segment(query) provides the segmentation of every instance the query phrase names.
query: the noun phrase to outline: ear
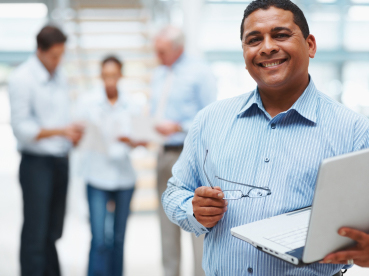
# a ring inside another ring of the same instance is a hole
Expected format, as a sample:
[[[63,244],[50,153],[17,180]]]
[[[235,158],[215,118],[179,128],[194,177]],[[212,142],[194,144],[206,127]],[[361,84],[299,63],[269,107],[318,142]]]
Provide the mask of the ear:
[[[243,56],[245,63],[246,66],[245,67],[246,70],[249,70],[247,69],[246,56],[246,49],[243,44],[242,42]]]
[[[316,53],[317,49],[316,41],[314,36],[310,34],[307,38],[306,41],[308,47],[309,55],[310,58],[314,58]]]

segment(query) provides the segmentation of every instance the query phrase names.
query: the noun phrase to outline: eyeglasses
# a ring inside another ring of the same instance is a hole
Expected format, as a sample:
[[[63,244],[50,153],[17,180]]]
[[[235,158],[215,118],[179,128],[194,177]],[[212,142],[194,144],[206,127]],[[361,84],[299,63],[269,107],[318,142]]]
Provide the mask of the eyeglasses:
[[[240,199],[244,197],[254,198],[258,198],[265,197],[271,195],[271,190],[267,187],[259,187],[247,184],[240,183],[232,181],[227,180],[223,178],[216,176],[214,177],[218,179],[229,183],[236,184],[244,186],[251,188],[245,195],[241,190],[223,190],[224,198],[222,199],[231,200],[236,200]],[[214,189],[214,187],[209,178],[207,174],[205,169],[205,165],[208,153],[208,149],[206,152],[203,165],[203,170],[206,177],[212,189]]]

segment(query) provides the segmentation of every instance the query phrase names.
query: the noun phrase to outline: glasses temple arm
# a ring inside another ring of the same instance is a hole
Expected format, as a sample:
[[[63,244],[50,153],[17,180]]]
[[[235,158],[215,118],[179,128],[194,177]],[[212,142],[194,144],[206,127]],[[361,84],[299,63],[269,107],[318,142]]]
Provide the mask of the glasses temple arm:
[[[247,184],[240,183],[224,179],[220,177],[216,176],[215,176],[217,179],[231,183],[236,184],[237,184],[245,186],[252,188],[260,189],[270,192],[270,189],[268,188],[259,187]]]
[[[206,150],[206,153],[203,165],[203,170],[208,182],[209,182],[210,185],[213,190],[214,188],[205,170],[205,165],[208,153],[208,150]]]

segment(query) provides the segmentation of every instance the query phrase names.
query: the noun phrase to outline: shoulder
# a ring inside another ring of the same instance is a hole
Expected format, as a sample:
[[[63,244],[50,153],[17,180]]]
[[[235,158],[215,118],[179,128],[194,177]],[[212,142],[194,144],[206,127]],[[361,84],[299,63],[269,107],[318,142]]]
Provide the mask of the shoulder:
[[[248,101],[253,93],[253,91],[231,98],[217,101],[207,106],[198,113],[197,118],[198,121],[201,122],[208,120],[221,123],[226,122],[234,118],[236,118],[239,113]]]
[[[369,119],[361,114],[354,111],[342,104],[334,100],[318,90],[317,94],[319,109],[320,114],[321,113],[322,117],[326,119],[330,118],[330,120],[334,121],[338,124],[345,126],[351,125],[356,127],[359,126],[369,129]]]
[[[22,83],[27,82],[32,80],[32,76],[31,75],[32,71],[30,67],[30,62],[31,61],[27,60],[12,71],[10,75],[8,80],[9,82],[9,84],[15,84],[20,82],[20,79]]]

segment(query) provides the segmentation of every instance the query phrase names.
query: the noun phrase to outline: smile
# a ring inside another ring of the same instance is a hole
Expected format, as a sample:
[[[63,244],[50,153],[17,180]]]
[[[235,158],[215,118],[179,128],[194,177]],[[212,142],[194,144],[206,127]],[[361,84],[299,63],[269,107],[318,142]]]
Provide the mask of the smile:
[[[279,60],[271,62],[264,62],[257,64],[260,66],[266,68],[277,66],[285,62],[288,59],[283,59],[285,60]]]

